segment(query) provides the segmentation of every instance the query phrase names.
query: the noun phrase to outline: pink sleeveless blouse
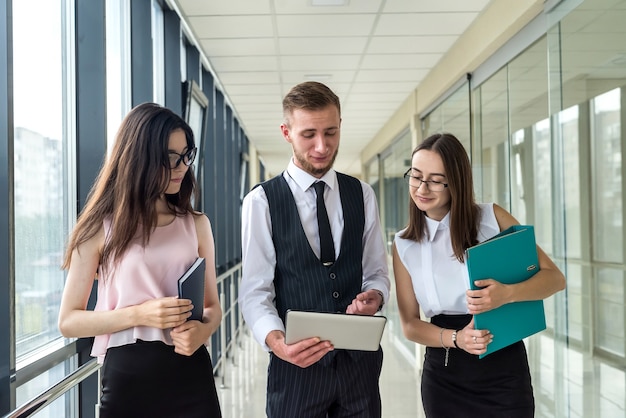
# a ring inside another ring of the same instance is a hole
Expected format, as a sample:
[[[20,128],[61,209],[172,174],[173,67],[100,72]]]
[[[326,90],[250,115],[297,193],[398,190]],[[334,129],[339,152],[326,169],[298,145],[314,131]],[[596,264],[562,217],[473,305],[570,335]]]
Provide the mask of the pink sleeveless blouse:
[[[178,295],[177,280],[198,257],[198,242],[193,214],[176,217],[169,225],[158,227],[154,230],[146,247],[142,247],[142,239],[135,238],[117,265],[110,264],[105,271],[107,275],[98,279],[96,311],[107,311],[139,304],[151,299]],[[96,336],[93,345],[91,355],[98,358],[99,363],[103,361],[108,348],[134,343],[139,339],[147,341],[161,341],[169,345],[173,345],[170,335],[170,329],[160,329],[143,326],[139,326],[113,333]],[[104,220],[105,238],[107,240],[111,225],[110,219]]]

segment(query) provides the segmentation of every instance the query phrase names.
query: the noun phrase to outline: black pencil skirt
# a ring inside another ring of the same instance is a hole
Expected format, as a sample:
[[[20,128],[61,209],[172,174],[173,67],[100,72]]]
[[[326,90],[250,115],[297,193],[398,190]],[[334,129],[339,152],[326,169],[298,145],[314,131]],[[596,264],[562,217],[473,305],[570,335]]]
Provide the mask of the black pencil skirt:
[[[534,417],[534,400],[525,344],[521,341],[493,353],[481,359],[460,349],[450,348],[448,366],[444,365],[446,351],[442,348],[427,347],[424,362],[421,389],[424,408],[427,418],[470,417],[525,418]],[[432,323],[444,328],[461,329],[471,321],[471,315],[439,315],[431,318]]]
[[[213,374],[210,355],[203,345],[191,356],[184,356],[174,352],[174,348],[159,341],[139,341],[136,343],[108,349],[102,369],[102,392],[100,402],[100,418],[141,417],[156,417],[169,418],[178,417],[192,418],[222,417]]]

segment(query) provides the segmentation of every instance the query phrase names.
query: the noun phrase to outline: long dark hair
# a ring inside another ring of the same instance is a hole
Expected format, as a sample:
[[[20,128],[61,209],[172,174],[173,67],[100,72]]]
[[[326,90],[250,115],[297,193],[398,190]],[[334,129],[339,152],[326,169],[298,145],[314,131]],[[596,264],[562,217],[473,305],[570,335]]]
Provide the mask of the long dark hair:
[[[70,237],[64,260],[63,267],[68,269],[73,250],[97,234],[107,217],[111,217],[111,227],[101,255],[100,265],[104,265],[110,261],[116,261],[126,250],[137,233],[141,233],[144,246],[148,243],[151,233],[157,226],[158,216],[155,203],[164,193],[169,183],[171,174],[168,149],[170,134],[179,129],[185,133],[188,150],[194,148],[195,144],[192,130],[184,120],[169,109],[154,103],[143,103],[132,109],[123,120],[116,136],[116,140],[110,156],[101,169],[89,194],[84,208]],[[176,216],[194,212],[191,202],[196,193],[196,181],[191,167],[184,176],[179,193],[172,195],[165,195],[169,211]]]
[[[476,244],[479,224],[479,206],[475,201],[471,165],[467,152],[459,140],[453,135],[449,133],[436,133],[427,138],[413,150],[412,155],[421,150],[428,150],[439,154],[443,163],[450,194],[450,232],[453,251],[455,256],[460,262],[464,262],[464,251],[469,247]],[[409,194],[409,222],[407,228],[400,237],[413,240],[420,242],[425,238],[426,225],[425,214],[415,204]]]

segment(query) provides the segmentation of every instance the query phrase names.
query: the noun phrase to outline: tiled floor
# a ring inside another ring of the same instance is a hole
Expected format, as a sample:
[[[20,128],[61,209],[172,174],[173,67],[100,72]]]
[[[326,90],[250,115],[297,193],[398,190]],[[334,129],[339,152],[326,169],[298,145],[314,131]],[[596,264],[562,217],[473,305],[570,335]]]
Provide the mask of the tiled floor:
[[[265,400],[266,378],[268,356],[253,339],[248,332],[244,332],[239,339],[239,343],[234,350],[234,355],[228,360],[224,374],[217,377],[216,381],[224,418],[265,418]],[[402,356],[398,350],[394,349],[386,330],[382,342],[384,354],[383,367],[380,380],[384,417],[395,418],[413,418],[423,416],[419,403],[416,371],[407,359]]]
[[[536,418],[626,418],[626,376],[624,370],[567,347],[565,343],[556,342],[547,334],[540,334],[526,341],[528,350],[536,402]],[[231,356],[227,361],[224,374],[216,377],[224,418],[264,418],[267,355],[245,330],[240,336]],[[402,341],[396,324],[389,322],[382,340],[384,359],[380,382],[384,418],[424,418],[419,395],[419,369],[422,354],[413,352],[415,345]]]

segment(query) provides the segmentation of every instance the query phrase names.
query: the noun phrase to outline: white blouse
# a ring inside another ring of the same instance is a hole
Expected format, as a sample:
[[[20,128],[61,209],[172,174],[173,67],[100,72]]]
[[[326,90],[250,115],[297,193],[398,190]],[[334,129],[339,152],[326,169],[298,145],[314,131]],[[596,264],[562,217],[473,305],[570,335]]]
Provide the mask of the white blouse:
[[[404,230],[396,233],[394,242],[400,259],[410,275],[414,290],[415,296],[426,317],[430,317],[440,314],[468,314],[465,294],[469,287],[469,279],[465,263],[460,263],[453,253],[449,229],[449,212],[440,222],[427,218],[428,237],[420,243],[400,237]],[[480,204],[480,224],[478,232],[478,242],[482,242],[500,232],[492,203]]]

